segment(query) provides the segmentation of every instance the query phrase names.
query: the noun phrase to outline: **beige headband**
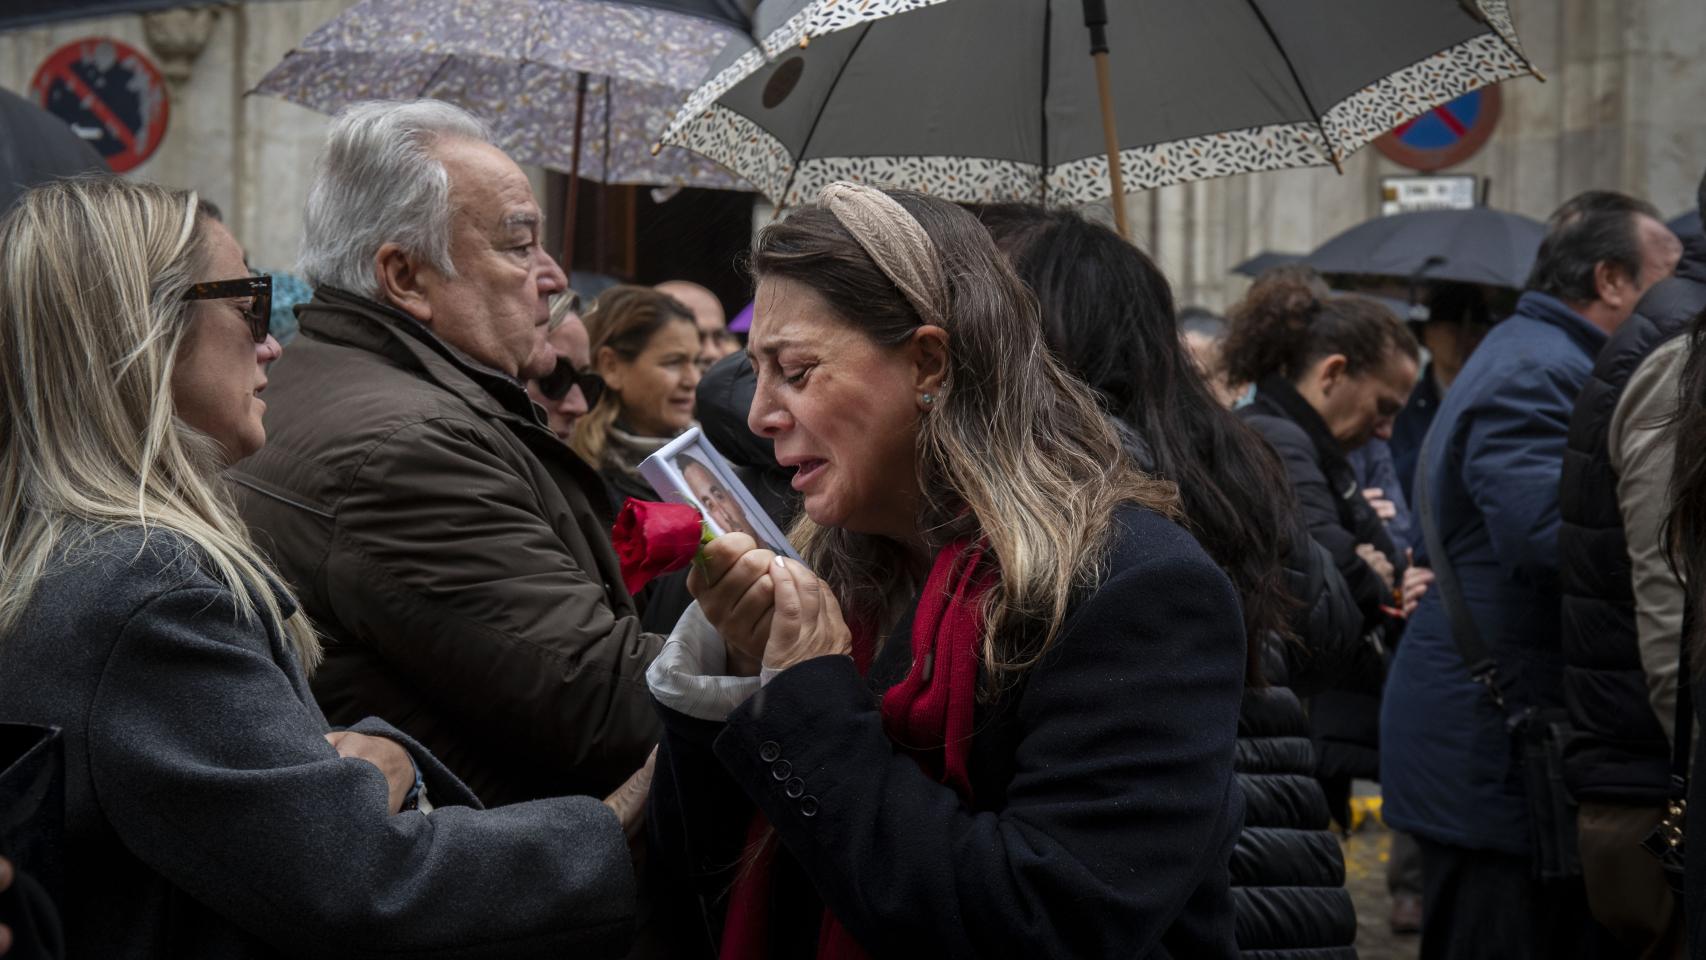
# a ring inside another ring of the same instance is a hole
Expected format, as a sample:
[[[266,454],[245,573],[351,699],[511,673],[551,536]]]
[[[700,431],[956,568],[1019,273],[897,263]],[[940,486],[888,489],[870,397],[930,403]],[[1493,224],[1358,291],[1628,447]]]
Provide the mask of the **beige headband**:
[[[838,181],[824,187],[817,198],[846,228],[882,271],[904,295],[925,323],[946,327],[947,292],[940,263],[928,234],[917,220],[889,195],[874,187],[847,181]]]

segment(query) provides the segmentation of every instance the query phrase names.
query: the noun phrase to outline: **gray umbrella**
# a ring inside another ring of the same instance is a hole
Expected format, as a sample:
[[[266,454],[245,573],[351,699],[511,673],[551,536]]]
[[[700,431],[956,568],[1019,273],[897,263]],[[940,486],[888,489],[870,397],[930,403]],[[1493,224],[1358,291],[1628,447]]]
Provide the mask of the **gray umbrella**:
[[[1447,280],[1517,289],[1524,287],[1546,228],[1542,223],[1521,215],[1482,207],[1472,209],[1421,211],[1379,217],[1354,227],[1329,240],[1300,261],[1323,274],[1342,276],[1387,277],[1405,280]]]
[[[99,154],[63,122],[17,94],[0,88],[0,215],[9,209],[13,201],[29,186],[57,178],[92,172],[107,172],[108,168]]]
[[[785,206],[811,199],[824,184],[843,178],[910,187],[962,202],[1016,199],[1079,204],[1109,197],[1109,166],[1082,0],[764,0],[752,16],[758,43],[731,44],[661,139],[719,160]],[[1114,109],[1126,186],[1133,189],[1249,171],[1334,163],[1387,130],[1467,91],[1530,71],[1502,0],[1176,0],[1114,5],[1109,24]]]

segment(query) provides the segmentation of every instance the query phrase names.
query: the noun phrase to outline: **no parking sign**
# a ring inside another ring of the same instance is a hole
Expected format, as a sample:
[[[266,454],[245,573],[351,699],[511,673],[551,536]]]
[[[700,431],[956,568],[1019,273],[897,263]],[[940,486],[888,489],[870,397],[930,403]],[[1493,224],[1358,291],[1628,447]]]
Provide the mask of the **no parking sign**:
[[[85,38],[59,48],[40,65],[31,83],[31,92],[37,104],[67,123],[74,132],[91,144],[115,172],[125,172],[141,164],[155,152],[165,133],[168,116],[168,97],[159,69],[147,56],[121,41],[105,38]]]
[[[1489,86],[1463,95],[1400,125],[1374,141],[1376,148],[1395,163],[1429,173],[1462,162],[1479,150],[1491,135],[1500,115],[1501,99],[1498,86]]]

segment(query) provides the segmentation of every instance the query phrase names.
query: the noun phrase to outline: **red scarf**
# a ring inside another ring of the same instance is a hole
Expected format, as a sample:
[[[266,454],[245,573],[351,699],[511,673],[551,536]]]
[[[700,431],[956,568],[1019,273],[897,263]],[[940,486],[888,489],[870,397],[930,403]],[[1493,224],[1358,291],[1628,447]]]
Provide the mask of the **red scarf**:
[[[914,757],[926,773],[970,802],[972,793],[968,772],[983,621],[981,601],[994,582],[994,573],[983,565],[984,545],[959,540],[938,552],[916,610],[911,639],[912,667],[907,677],[887,691],[880,706],[885,730],[896,746]],[[768,960],[771,874],[776,847],[772,841],[736,881],[732,889],[719,955],[721,960]],[[864,960],[868,955],[826,908],[821,919],[817,960]],[[875,645],[874,631],[854,627],[853,656],[861,675],[868,671]],[[749,825],[748,849],[768,836],[768,823],[760,811]]]

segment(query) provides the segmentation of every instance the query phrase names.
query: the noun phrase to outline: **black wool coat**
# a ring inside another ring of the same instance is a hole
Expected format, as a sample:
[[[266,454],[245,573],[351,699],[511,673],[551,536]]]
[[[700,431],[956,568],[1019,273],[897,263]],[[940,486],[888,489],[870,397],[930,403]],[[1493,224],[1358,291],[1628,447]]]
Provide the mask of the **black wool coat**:
[[[928,777],[883,731],[878,697],[910,669],[910,616],[894,628],[865,679],[847,657],[821,657],[782,672],[719,724],[664,710],[665,732],[652,794],[653,853],[697,880],[706,905],[707,951],[720,933],[727,892],[743,860],[753,810],[763,810],[780,844],[771,889],[771,956],[813,957],[824,904],[872,956],[1189,958],[1201,960],[1236,957],[1227,865],[1244,807],[1231,765],[1243,677],[1244,639],[1239,605],[1229,582],[1185,530],[1147,510],[1128,508],[1117,516],[1118,533],[1099,586],[1078,601],[1057,643],[1018,685],[978,710],[970,760],[973,803]]]

